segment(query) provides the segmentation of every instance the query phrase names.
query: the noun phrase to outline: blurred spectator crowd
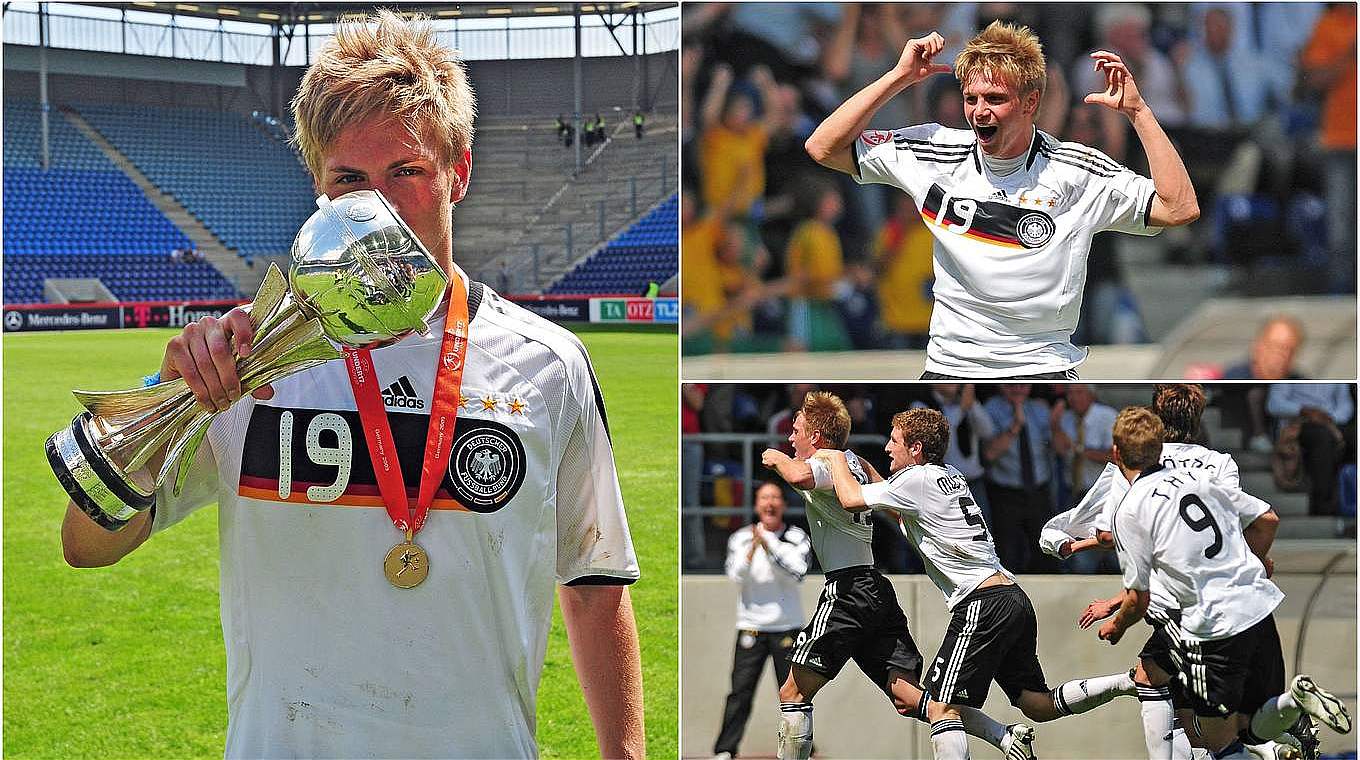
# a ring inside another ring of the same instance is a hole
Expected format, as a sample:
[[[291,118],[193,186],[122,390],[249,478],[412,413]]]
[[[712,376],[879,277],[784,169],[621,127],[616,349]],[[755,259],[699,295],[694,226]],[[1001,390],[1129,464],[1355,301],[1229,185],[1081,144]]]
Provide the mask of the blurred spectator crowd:
[[[753,4],[689,4],[683,15],[682,87],[684,173],[682,223],[685,352],[919,348],[925,345],[932,301],[932,240],[908,196],[882,185],[856,186],[850,178],[817,166],[804,154],[803,143],[822,118],[853,93],[892,69],[906,40],[938,29],[949,46],[940,58],[950,63],[965,41],[994,18],[1022,23],[1035,30],[1044,44],[1049,76],[1037,126],[1059,138],[1093,146],[1144,175],[1149,172],[1127,119],[1112,110],[1082,104],[1083,95],[1100,88],[1086,54],[1100,48],[1120,53],[1185,160],[1205,214],[1199,223],[1158,236],[1160,265],[1218,266],[1241,291],[1269,286],[1285,292],[1354,293],[1356,236],[1356,5],[1343,3],[1099,4],[1095,3]],[[1101,234],[1093,243],[1078,344],[1145,342],[1138,305],[1126,283],[1111,235]],[[957,80],[939,74],[888,103],[869,125],[882,130],[929,122],[965,129]]]
[[[894,413],[920,405],[941,410],[951,424],[951,441],[945,460],[967,477],[1006,568],[1020,572],[1117,572],[1113,552],[1087,552],[1062,563],[1038,551],[1039,530],[1050,517],[1075,505],[1094,483],[1111,456],[1113,422],[1119,407],[1150,403],[1153,385],[1015,384],[815,385],[803,384],[683,384],[682,389],[682,559],[687,570],[721,570],[728,535],[752,522],[752,495],[761,482],[772,480],[784,490],[788,523],[807,529],[800,495],[760,465],[761,452],[769,446],[793,453],[787,438],[807,392],[827,389],[842,397],[852,417],[850,448],[886,476],[891,471],[884,449]],[[1243,489],[1273,504],[1282,517],[1281,538],[1354,536],[1356,461],[1355,386],[1347,384],[1285,383],[1206,385],[1209,401],[1199,443],[1234,455],[1241,473]],[[882,570],[920,573],[922,565],[893,522],[875,511],[874,555]]]

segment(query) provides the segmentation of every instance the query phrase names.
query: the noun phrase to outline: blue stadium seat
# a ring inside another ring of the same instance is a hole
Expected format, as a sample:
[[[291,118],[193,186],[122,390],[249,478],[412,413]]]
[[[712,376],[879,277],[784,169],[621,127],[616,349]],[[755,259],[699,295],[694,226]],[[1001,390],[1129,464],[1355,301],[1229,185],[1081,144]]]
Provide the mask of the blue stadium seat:
[[[671,195],[636,223],[614,237],[599,251],[559,280],[547,293],[554,294],[640,294],[649,282],[665,282],[678,272],[678,195]]]

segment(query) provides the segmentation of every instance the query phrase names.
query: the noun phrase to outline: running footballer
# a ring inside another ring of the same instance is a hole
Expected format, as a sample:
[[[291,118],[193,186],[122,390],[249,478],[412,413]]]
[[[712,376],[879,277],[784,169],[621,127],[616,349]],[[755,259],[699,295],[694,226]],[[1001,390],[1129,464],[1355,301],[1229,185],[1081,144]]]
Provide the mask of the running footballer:
[[[1194,221],[1200,215],[1195,192],[1183,163],[1119,56],[1103,50],[1091,54],[1095,69],[1105,75],[1106,90],[1085,96],[1085,102],[1117,110],[1129,118],[1147,156],[1151,179],[1139,175],[1092,148],[1053,137],[1034,128],[1046,80],[1045,61],[1039,38],[1026,27],[994,22],[968,42],[952,67],[934,62],[945,42],[938,32],[908,41],[896,67],[851,97],[822,122],[805,144],[811,157],[823,165],[851,175],[857,182],[889,184],[910,195],[934,237],[935,302],[923,379],[1072,379],[1087,353],[1070,342],[1078,321],[1092,236],[1106,230],[1145,235]],[[934,74],[952,71],[961,83],[967,131],[926,124],[889,131],[865,130],[870,120],[889,100]]]

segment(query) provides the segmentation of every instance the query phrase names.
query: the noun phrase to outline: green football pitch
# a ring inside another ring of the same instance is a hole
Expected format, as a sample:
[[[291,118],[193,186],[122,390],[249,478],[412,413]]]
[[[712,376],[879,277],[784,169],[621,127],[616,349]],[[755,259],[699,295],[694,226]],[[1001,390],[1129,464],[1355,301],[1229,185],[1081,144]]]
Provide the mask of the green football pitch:
[[[203,509],[110,568],[74,570],[63,562],[59,533],[66,497],[46,464],[42,442],[79,410],[69,390],[130,388],[159,365],[168,329],[6,335],[3,341],[3,612],[3,754],[8,757],[221,757],[226,731],[225,660],[219,617],[216,509]],[[590,331],[583,333],[605,396],[620,479],[643,577],[631,590],[641,638],[649,756],[674,758],[678,753],[677,449],[677,353],[675,333]],[[560,615],[556,610],[538,702],[538,740],[544,757],[596,757],[593,732],[570,658]]]

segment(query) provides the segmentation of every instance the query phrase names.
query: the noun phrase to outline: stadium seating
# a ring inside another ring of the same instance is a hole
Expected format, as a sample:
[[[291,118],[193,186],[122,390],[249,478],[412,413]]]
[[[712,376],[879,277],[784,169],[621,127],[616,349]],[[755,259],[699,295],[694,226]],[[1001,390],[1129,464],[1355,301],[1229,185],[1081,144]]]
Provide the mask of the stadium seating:
[[[19,256],[6,255],[3,263],[4,299],[7,304],[44,303],[43,283],[46,278],[98,278],[121,301],[164,300],[212,300],[237,298],[237,289],[207,262],[173,263],[166,254],[126,253],[36,253]]]
[[[263,134],[249,117],[235,113],[183,108],[137,107],[77,104],[73,107],[161,190],[173,196],[230,248],[247,257],[287,253],[295,234],[314,210],[314,192],[307,173],[290,147]]]
[[[639,294],[652,282],[663,282],[676,273],[678,264],[678,196],[672,195],[634,224],[608,242],[604,247],[562,278],[549,289],[549,294]]]
[[[191,247],[191,243],[95,145],[83,136],[57,112],[49,118],[50,169],[40,168],[41,140],[40,111],[35,103],[7,99],[4,103],[4,297],[6,304],[44,302],[43,281],[47,278],[98,277],[120,299],[179,299],[232,297],[236,289],[210,266],[203,263],[170,266],[170,250]]]

